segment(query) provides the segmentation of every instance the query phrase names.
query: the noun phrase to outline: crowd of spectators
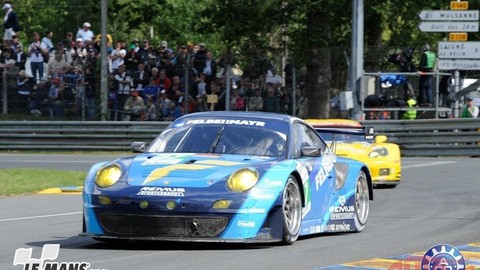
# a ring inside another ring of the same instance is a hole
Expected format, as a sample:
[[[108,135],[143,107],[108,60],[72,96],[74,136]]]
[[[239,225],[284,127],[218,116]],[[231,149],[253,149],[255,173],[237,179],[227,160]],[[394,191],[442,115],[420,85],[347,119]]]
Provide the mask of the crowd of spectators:
[[[226,97],[227,81],[225,77],[225,68],[221,59],[217,61],[205,43],[194,44],[190,43],[170,46],[166,39],[155,46],[148,39],[140,40],[135,38],[129,42],[118,40],[114,42],[111,36],[107,35],[107,44],[109,83],[109,92],[108,103],[110,120],[153,121],[172,120],[186,113],[211,110],[225,110],[228,101],[230,110],[275,112],[292,114],[292,102],[291,91],[285,87],[282,79],[273,67],[266,69],[259,80],[240,76],[235,76],[230,88],[230,96]],[[84,115],[86,120],[99,120],[100,80],[100,53],[101,35],[96,35],[92,32],[90,23],[85,22],[76,34],[69,32],[59,42],[54,42],[55,38],[53,31],[46,31],[41,35],[35,32],[29,46],[23,46],[14,35],[9,46],[3,48],[0,58],[0,69],[14,67],[16,71],[17,100],[16,105],[23,112],[38,115],[48,115],[55,117]],[[297,99],[306,99],[298,90]],[[303,107],[297,113],[304,114],[307,107]],[[27,76],[27,67],[32,73]],[[25,66],[29,58],[29,67]],[[185,103],[188,96],[188,104]]]

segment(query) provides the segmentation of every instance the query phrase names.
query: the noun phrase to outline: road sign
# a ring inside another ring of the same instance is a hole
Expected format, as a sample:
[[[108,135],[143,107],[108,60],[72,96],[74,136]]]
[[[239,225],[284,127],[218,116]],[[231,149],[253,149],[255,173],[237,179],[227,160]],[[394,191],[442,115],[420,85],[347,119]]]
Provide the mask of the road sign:
[[[468,34],[466,33],[449,33],[449,40],[452,41],[467,41],[468,39]]]
[[[427,10],[423,10],[417,15],[421,20],[428,21],[479,21],[479,10]]]
[[[480,59],[480,42],[476,42],[472,41],[468,42],[439,42],[438,47],[438,58],[445,58],[466,59]]]
[[[419,30],[423,32],[479,32],[479,21],[473,22],[456,22],[448,21],[450,22],[444,21],[446,22],[438,21],[427,21],[423,22],[418,25]]]
[[[468,8],[468,1],[451,1],[450,4],[450,9],[453,10],[467,10]]]
[[[443,59],[438,59],[438,63],[437,64],[438,70],[480,70],[480,60],[463,60]]]

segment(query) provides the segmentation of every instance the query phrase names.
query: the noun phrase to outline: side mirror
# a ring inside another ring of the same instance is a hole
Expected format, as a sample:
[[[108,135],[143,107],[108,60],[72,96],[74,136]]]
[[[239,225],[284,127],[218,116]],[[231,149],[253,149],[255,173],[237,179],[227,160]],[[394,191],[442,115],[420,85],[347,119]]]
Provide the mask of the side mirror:
[[[378,143],[383,143],[387,141],[387,136],[383,135],[378,135],[379,136],[376,136],[374,141],[376,142],[374,143],[380,144]]]
[[[134,153],[141,153],[145,152],[145,143],[143,142],[133,142],[131,145],[131,151]]]
[[[319,147],[302,147],[301,150],[302,156],[307,157],[317,157],[321,156],[321,148]]]

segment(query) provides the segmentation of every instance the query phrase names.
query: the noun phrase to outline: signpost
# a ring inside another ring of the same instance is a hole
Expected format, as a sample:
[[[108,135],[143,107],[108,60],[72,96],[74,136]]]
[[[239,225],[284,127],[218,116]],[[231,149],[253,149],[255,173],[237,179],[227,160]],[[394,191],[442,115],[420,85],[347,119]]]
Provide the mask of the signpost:
[[[480,58],[480,42],[476,42],[472,41],[470,42],[439,42],[438,49],[438,58],[467,59],[473,59]]]
[[[463,11],[459,10],[422,10],[418,15],[419,18],[424,21],[443,21],[447,20],[456,21],[472,21],[479,20],[479,10],[467,10]]]
[[[463,21],[459,22],[455,21],[427,21],[421,22],[418,26],[419,30],[423,32],[479,32],[479,21],[467,21],[463,22]]]
[[[480,59],[463,59],[459,60],[451,59],[438,59],[438,64],[437,66],[439,70],[480,70]]]
[[[423,21],[418,25],[418,29],[423,32],[449,32],[449,42],[439,42],[438,47],[438,51],[437,70],[453,71],[455,84],[454,88],[455,94],[460,90],[459,77],[459,70],[480,70],[480,42],[467,42],[468,36],[468,32],[479,32],[479,10],[468,10],[468,1],[450,1],[450,10],[422,10],[417,16]],[[454,117],[458,118],[458,100],[456,100],[454,107]]]

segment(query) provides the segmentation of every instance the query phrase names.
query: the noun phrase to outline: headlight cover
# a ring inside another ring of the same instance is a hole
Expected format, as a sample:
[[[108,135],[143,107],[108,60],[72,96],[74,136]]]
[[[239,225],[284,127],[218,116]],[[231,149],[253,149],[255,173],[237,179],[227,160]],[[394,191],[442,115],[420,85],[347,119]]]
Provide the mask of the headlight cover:
[[[227,186],[231,191],[238,192],[242,192],[248,190],[254,186],[257,182],[259,177],[259,174],[257,170],[253,168],[243,168],[238,170],[231,174],[227,181]]]
[[[370,152],[368,156],[369,158],[373,158],[387,156],[388,154],[388,149],[384,147],[377,147]]]
[[[98,186],[104,188],[109,187],[116,183],[119,179],[122,173],[121,167],[119,165],[115,164],[111,164],[104,167],[98,171],[96,175],[95,182]]]
[[[337,190],[342,188],[347,178],[348,172],[348,164],[344,163],[335,163],[334,165],[336,173],[335,176],[335,189]]]

